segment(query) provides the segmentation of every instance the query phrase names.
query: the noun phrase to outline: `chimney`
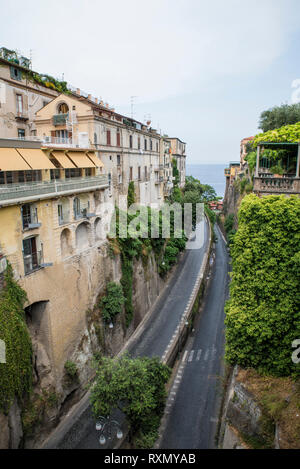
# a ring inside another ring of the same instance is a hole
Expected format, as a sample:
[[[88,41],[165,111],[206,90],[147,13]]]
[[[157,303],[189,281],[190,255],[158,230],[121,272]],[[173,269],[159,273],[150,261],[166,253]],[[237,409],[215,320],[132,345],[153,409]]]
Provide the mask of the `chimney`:
[[[76,94],[78,94],[80,96],[81,93],[79,88],[76,89]]]
[[[107,103],[105,103],[105,107],[108,109],[109,108],[109,104]]]
[[[95,103],[98,104],[98,98],[95,98]]]
[[[103,105],[104,104],[102,98],[100,101],[100,105]]]
[[[88,94],[88,99],[91,100],[92,100],[92,95],[90,94]]]

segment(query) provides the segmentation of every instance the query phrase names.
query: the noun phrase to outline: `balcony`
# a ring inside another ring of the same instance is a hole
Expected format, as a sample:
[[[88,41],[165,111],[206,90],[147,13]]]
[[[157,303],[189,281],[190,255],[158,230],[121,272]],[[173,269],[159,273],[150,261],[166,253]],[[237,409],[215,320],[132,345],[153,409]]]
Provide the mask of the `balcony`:
[[[53,124],[54,126],[58,126],[65,125],[68,118],[68,113],[63,113],[65,114],[59,114],[53,115]]]
[[[253,191],[257,193],[262,192],[272,194],[300,194],[300,179],[292,177],[275,177],[272,175],[267,173],[263,173],[257,177],[254,178],[254,186]]]
[[[30,201],[49,198],[76,193],[87,192],[90,190],[94,190],[103,189],[108,187],[108,179],[107,175],[101,175],[97,176],[84,178],[73,178],[71,179],[47,182],[35,182],[19,185],[21,184],[16,184],[0,185],[0,206],[7,205],[11,205],[19,202]]]
[[[16,114],[15,119],[18,121],[22,121],[24,122],[28,120],[29,119],[28,114],[28,112],[26,111],[18,111]]]
[[[32,252],[34,253],[27,255],[23,254],[24,262],[24,267],[25,275],[29,274],[43,267],[43,258],[42,251]]]

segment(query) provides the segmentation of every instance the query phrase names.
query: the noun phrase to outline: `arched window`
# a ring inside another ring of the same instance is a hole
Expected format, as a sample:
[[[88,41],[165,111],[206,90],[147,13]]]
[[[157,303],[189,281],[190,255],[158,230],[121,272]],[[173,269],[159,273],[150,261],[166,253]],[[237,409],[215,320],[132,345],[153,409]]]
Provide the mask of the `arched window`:
[[[79,225],[76,230],[76,247],[79,251],[80,250],[84,249],[90,246],[90,242],[89,238],[90,232],[90,224],[86,222],[84,222]]]
[[[65,103],[60,103],[57,108],[57,113],[60,114],[65,114],[69,112],[69,108],[67,104]]]
[[[96,241],[102,239],[102,229],[101,220],[102,219],[98,218],[95,220],[94,227],[95,237]]]
[[[71,237],[71,233],[69,229],[64,229],[61,234],[61,239],[60,237],[61,243],[61,253],[63,258],[71,255],[72,251]]]

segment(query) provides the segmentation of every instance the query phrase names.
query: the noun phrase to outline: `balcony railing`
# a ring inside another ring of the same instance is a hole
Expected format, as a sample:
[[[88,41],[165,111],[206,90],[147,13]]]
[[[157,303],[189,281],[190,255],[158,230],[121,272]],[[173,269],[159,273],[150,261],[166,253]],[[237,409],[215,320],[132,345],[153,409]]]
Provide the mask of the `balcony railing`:
[[[254,177],[254,192],[282,193],[300,193],[300,179],[295,178],[291,177],[275,177],[269,174],[263,174],[258,177]]]
[[[107,175],[100,175],[98,176],[83,178],[74,178],[66,180],[53,181],[49,182],[35,182],[19,185],[21,184],[11,184],[0,186],[0,206],[13,200],[20,201],[24,199],[28,201],[37,198],[42,198],[44,199],[66,193],[73,193],[82,192],[89,188],[99,189],[108,187],[108,179]]]
[[[65,114],[59,114],[53,115],[53,124],[54,126],[63,125],[65,124],[68,118],[68,113],[63,113]]]
[[[25,274],[28,274],[42,267],[43,263],[43,258],[42,251],[38,251],[28,255],[24,255],[24,266]]]

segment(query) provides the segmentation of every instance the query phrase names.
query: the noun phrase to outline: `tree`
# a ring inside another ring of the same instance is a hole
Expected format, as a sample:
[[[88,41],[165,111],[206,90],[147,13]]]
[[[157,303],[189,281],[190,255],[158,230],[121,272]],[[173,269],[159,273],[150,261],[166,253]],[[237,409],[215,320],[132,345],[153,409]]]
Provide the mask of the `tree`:
[[[171,375],[171,370],[165,365],[160,362],[158,358],[141,357],[133,359],[124,354],[121,358],[115,359],[104,357],[99,360],[95,365],[96,369],[96,379],[91,391],[91,401],[93,413],[96,418],[101,415],[106,416],[110,415],[113,409],[119,408],[125,415],[130,425],[131,435],[138,433],[145,437],[150,434],[153,436],[154,442],[157,437],[157,431],[164,408],[166,397],[165,385]]]
[[[244,197],[238,215],[238,229],[235,235],[231,251],[232,257],[232,280],[230,288],[230,299],[226,306],[226,358],[231,363],[236,363],[244,367],[253,367],[265,372],[280,376],[300,373],[299,366],[292,363],[292,342],[300,337],[300,291],[299,287],[300,269],[299,235],[300,231],[300,199],[295,196],[267,196],[260,198],[253,194]]]
[[[283,126],[288,125],[294,124],[300,121],[300,103],[290,105],[286,104],[282,104],[281,106],[276,106],[261,113],[259,123],[259,128],[264,132],[276,129]]]

